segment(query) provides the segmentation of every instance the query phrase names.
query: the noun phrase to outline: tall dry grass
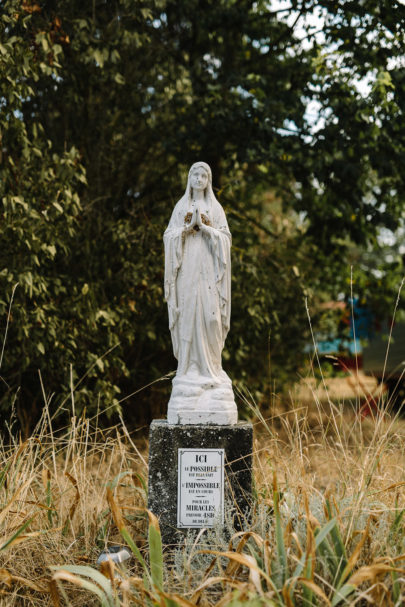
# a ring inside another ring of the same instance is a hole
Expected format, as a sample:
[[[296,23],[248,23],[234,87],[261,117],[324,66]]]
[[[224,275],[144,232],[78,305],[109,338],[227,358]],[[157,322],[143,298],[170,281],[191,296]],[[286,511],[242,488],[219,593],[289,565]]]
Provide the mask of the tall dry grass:
[[[322,399],[316,391],[308,401],[291,394],[288,401],[273,396],[268,411],[256,407],[248,395],[242,395],[255,426],[254,458],[255,486],[251,520],[245,529],[231,538],[219,528],[190,534],[177,552],[161,552],[157,520],[146,514],[147,441],[140,433],[129,433],[124,423],[104,431],[97,427],[97,419],[73,418],[70,427],[55,434],[47,404],[33,436],[22,443],[7,429],[0,444],[0,606],[110,605],[233,605],[313,606],[318,605],[405,605],[405,533],[403,516],[405,511],[405,421],[383,404],[365,419],[359,414],[361,395],[351,403],[332,401],[325,388]],[[101,577],[94,566],[101,549],[115,543],[128,544],[134,555],[127,571],[121,571],[119,580],[111,567],[105,567]]]
[[[72,418],[69,428],[55,436],[48,408],[46,405],[41,420],[32,436],[24,442],[18,441],[10,432],[3,436],[0,446],[1,471],[0,476],[0,598],[0,605],[52,605],[49,591],[50,567],[65,564],[93,564],[101,550],[118,536],[112,525],[111,515],[106,499],[107,486],[119,492],[124,511],[132,520],[132,529],[141,546],[143,541],[144,519],[136,513],[135,507],[146,508],[146,495],[142,484],[145,477],[146,463],[141,452],[129,435],[124,425],[104,430],[92,426],[91,420],[84,418]],[[74,605],[98,604],[83,593],[74,593]],[[140,440],[141,450],[146,453],[145,440]]]

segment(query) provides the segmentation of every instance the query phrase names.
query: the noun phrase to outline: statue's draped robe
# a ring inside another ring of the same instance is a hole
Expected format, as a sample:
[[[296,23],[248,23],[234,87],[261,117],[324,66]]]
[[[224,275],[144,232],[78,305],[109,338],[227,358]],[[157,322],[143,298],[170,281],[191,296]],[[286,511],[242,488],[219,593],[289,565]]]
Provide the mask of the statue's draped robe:
[[[164,235],[165,255],[165,298],[168,304],[169,322],[174,354],[178,361],[177,378],[193,373],[220,381],[227,378],[221,367],[221,354],[230,323],[231,282],[230,265],[230,255],[231,237],[223,209],[215,198],[208,205],[206,201],[201,201],[198,206],[200,214],[207,215],[211,225],[207,234],[200,230],[184,235],[185,219],[186,214],[194,210],[186,196],[179,201],[174,209],[169,225]]]

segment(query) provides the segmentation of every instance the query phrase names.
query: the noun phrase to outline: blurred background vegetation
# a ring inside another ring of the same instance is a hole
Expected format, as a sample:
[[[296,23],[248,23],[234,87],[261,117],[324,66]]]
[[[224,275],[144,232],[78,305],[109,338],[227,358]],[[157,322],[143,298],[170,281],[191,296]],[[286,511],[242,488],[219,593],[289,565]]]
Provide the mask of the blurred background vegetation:
[[[51,400],[51,411],[63,406],[75,388],[75,412],[108,408],[110,414],[122,410],[126,419],[134,423],[147,422],[165,411],[171,382],[159,382],[133,396],[127,396],[175,369],[163,293],[163,233],[174,205],[184,191],[188,167],[202,159],[212,166],[217,197],[225,208],[233,238],[233,279],[232,324],[223,363],[238,387],[244,385],[264,398],[271,387],[296,378],[310,337],[306,301],[316,330],[327,332],[337,326],[336,309],[321,304],[355,295],[379,317],[390,315],[403,272],[401,240],[405,192],[405,41],[405,6],[397,0],[272,1],[230,0],[57,0],[4,0],[0,17],[0,196],[1,242],[0,253],[1,389],[0,412],[5,420],[14,411],[24,432],[28,432],[40,414],[44,398]]]

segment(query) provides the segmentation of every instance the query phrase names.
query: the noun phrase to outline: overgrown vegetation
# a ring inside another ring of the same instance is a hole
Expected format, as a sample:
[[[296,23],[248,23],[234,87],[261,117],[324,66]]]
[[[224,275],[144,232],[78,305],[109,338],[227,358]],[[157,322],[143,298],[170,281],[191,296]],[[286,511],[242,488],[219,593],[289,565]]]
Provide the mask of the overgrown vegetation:
[[[255,487],[252,518],[245,530],[227,537],[220,528],[191,533],[175,552],[162,552],[158,522],[146,509],[146,440],[139,434],[130,434],[123,424],[101,431],[96,418],[72,417],[72,425],[56,438],[50,420],[48,405],[35,432],[26,442],[13,442],[13,431],[0,446],[3,465],[0,480],[0,604],[8,607],[23,606],[101,605],[111,607],[135,605],[206,606],[336,606],[364,604],[401,606],[405,599],[405,541],[403,517],[405,511],[403,474],[405,423],[383,410],[363,420],[359,413],[358,403],[339,405],[328,400],[298,401],[286,408],[276,398],[265,414],[251,406],[251,415],[255,425]],[[134,555],[127,568],[105,564],[99,572],[95,564],[101,550],[113,544],[127,544]]]
[[[404,84],[403,71],[405,7],[397,0],[355,2],[298,0],[273,6],[271,2],[212,0],[120,0],[105,2],[4,0],[0,17],[0,202],[2,245],[0,249],[0,316],[4,327],[12,295],[14,302],[8,329],[8,348],[1,367],[3,393],[0,406],[6,420],[14,402],[21,426],[27,436],[42,408],[39,368],[56,409],[76,386],[76,409],[96,412],[98,400],[109,411],[119,411],[121,397],[174,369],[162,295],[162,234],[174,205],[183,191],[185,172],[191,163],[201,158],[212,165],[217,194],[226,211],[233,236],[233,322],[225,356],[233,378],[249,379],[249,385],[262,391],[270,357],[274,376],[282,377],[298,367],[306,337],[302,298],[309,296],[314,305],[347,292],[348,267],[352,261],[356,267],[355,293],[384,315],[403,268],[399,253],[385,251],[377,238],[383,228],[394,230],[400,225],[404,206]],[[150,417],[149,408],[129,398],[126,413],[140,420]],[[154,403],[166,402],[167,388],[155,385]],[[319,28],[309,21],[314,12],[320,16]],[[76,383],[86,373],[86,382]]]

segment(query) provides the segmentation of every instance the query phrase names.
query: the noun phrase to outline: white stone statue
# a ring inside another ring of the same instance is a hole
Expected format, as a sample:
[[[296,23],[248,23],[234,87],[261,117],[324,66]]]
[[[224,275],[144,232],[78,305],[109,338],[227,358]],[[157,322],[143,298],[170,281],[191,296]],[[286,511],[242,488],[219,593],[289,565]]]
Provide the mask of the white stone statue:
[[[168,424],[213,424],[224,425],[237,423],[237,408],[235,403],[231,380],[222,368],[221,355],[230,324],[231,294],[231,273],[230,258],[231,236],[223,209],[215,197],[212,188],[212,175],[210,167],[205,162],[196,162],[190,169],[185,193],[176,205],[164,235],[165,255],[165,299],[168,305],[169,321],[174,353],[178,366],[168,407]]]

